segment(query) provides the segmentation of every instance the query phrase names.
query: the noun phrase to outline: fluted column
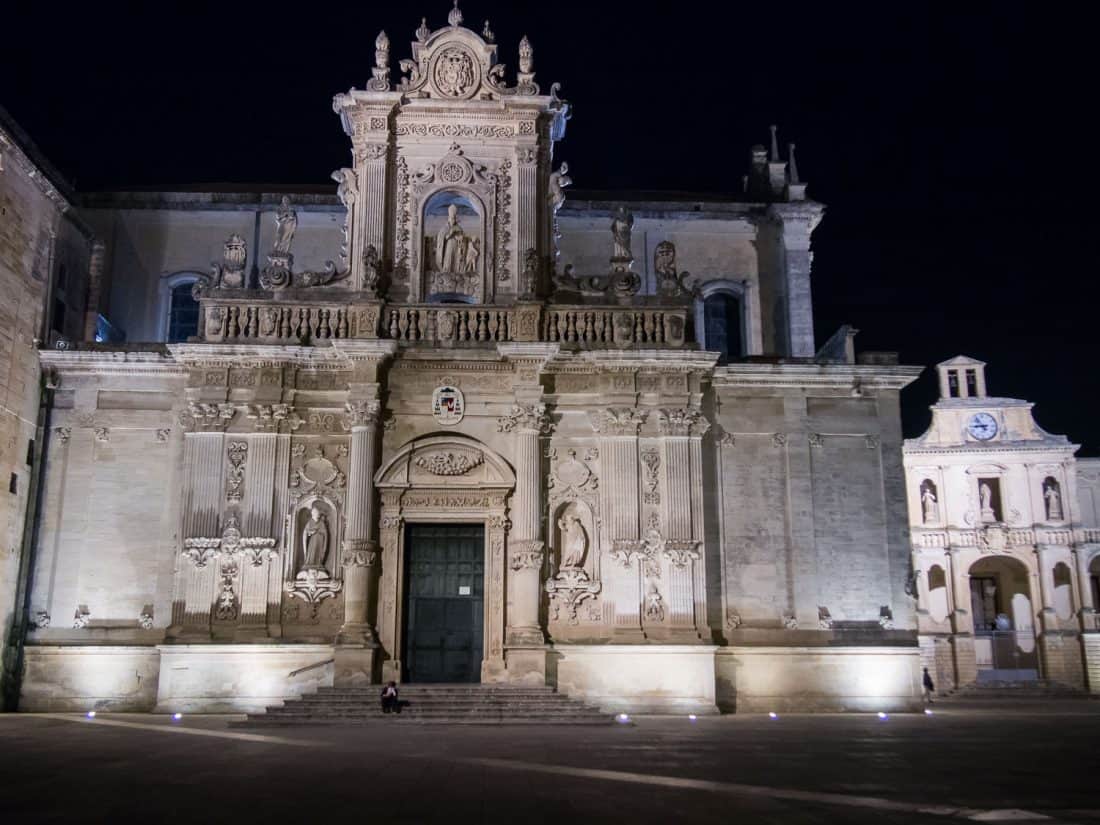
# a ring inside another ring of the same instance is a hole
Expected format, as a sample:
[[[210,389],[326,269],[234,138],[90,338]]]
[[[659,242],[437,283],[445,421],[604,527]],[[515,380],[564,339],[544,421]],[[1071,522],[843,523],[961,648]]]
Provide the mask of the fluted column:
[[[368,612],[373,593],[374,569],[377,558],[377,543],[373,536],[375,506],[373,477],[377,450],[377,426],[380,410],[380,401],[349,401],[346,406],[347,419],[351,432],[349,455],[349,470],[345,533],[342,548],[341,560],[344,570],[345,619],[338,638],[340,644],[376,644],[375,632],[369,621]]]
[[[513,433],[516,476],[516,486],[512,501],[507,598],[507,623],[506,642],[508,646],[543,645],[544,637],[539,623],[540,577],[544,556],[544,543],[540,536],[541,466],[540,435],[549,427],[544,404],[514,405],[510,414],[499,419],[498,430]]]

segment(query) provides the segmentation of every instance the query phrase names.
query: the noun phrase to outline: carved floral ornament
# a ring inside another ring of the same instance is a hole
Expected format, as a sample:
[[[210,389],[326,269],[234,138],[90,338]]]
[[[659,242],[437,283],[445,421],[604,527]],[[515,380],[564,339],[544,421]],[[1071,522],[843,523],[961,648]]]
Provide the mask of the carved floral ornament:
[[[590,421],[595,432],[599,434],[620,435],[637,435],[639,429],[645,422],[648,416],[647,411],[635,408],[604,408],[589,413]]]
[[[498,418],[497,427],[498,432],[511,432],[516,431],[523,432],[546,433],[550,431],[551,421],[546,412],[546,404],[539,403],[530,405],[513,405],[510,411],[507,415]]]
[[[352,429],[357,428],[369,428],[377,425],[381,412],[381,403],[375,399],[368,401],[350,401],[345,404],[345,417],[347,426]]]
[[[710,423],[700,410],[694,408],[658,409],[658,426],[660,434],[675,436],[704,435],[710,428]]]
[[[484,457],[481,452],[473,450],[465,451],[447,450],[430,452],[418,455],[412,462],[418,467],[434,475],[441,476],[453,476],[464,475],[483,463]]]
[[[184,411],[180,413],[179,422],[189,431],[204,431],[219,430],[224,431],[232,421],[236,411],[231,403],[199,403],[191,402]]]

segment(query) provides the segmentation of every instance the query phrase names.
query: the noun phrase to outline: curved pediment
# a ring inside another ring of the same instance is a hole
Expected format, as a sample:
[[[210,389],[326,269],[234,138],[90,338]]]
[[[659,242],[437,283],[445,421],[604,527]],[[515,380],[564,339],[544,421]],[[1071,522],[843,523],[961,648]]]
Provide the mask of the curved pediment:
[[[509,464],[498,454],[477,440],[455,435],[436,435],[413,439],[376,473],[375,483],[378,488],[438,488],[442,486],[452,489],[513,488],[515,484],[515,475]]]

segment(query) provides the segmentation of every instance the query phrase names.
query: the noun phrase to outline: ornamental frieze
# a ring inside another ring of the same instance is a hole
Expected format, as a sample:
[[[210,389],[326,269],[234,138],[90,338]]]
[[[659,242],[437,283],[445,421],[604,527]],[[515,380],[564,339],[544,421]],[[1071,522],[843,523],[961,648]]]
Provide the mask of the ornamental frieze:
[[[482,453],[472,450],[467,452],[441,451],[421,454],[413,461],[416,466],[434,475],[441,476],[456,476],[463,475],[483,463],[484,457]]]

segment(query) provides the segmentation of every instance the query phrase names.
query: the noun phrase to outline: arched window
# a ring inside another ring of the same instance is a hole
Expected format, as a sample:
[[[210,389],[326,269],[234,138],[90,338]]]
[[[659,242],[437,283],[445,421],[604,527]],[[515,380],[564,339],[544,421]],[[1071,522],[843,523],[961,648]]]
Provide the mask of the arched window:
[[[190,337],[198,334],[199,304],[192,295],[194,281],[184,281],[171,287],[169,302],[167,324],[167,342],[184,342]]]
[[[707,350],[721,353],[719,364],[742,358],[744,354],[741,301],[738,296],[723,291],[712,294],[705,298],[703,306],[703,339]]]

